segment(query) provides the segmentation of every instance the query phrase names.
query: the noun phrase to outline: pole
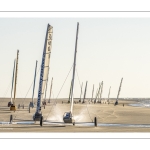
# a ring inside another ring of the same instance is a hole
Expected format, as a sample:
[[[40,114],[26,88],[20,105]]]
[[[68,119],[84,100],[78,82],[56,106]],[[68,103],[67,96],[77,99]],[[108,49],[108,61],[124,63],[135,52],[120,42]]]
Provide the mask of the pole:
[[[69,98],[68,103],[70,103],[71,94],[72,84],[72,80],[71,82],[69,95]]]
[[[14,61],[13,74],[12,78],[12,82],[11,95],[11,105],[12,103],[12,96],[13,90],[14,78],[15,69],[16,59]]]
[[[36,60],[35,72],[34,79],[33,91],[32,98],[32,107],[34,104],[34,94],[35,84],[36,78],[37,66],[38,61]]]
[[[95,100],[95,104],[96,102],[96,101],[100,92],[101,86],[102,84],[99,83],[99,90],[98,88]],[[99,101],[98,100],[98,102],[99,102]]]
[[[118,100],[121,89],[121,85],[122,85],[123,78],[122,77],[120,84],[117,97],[115,104],[116,106],[118,104]]]
[[[94,87],[94,83],[93,86],[92,94],[91,103],[93,99]]]
[[[107,100],[109,104],[109,99],[111,87],[110,85],[108,96],[108,100]]]
[[[73,102],[74,88],[74,82],[75,74],[76,60],[77,47],[78,33],[79,27],[79,23],[77,23],[77,27],[76,36],[75,51],[74,56],[74,64],[73,71],[72,84],[72,88],[71,92],[72,90],[71,101],[71,114],[73,110]]]
[[[101,102],[101,98],[102,100],[101,96],[102,98],[103,86],[103,80],[101,84],[101,88],[100,99],[100,104]]]
[[[87,88],[87,82],[86,80],[85,92],[84,93],[83,102],[81,103],[85,103],[85,100]]]
[[[16,94],[16,90],[17,78],[18,64],[18,62],[19,50],[17,50],[17,58],[16,65],[15,78],[15,82],[14,93],[14,97],[13,104],[15,107],[15,102]]]
[[[53,77],[52,77],[50,90],[49,100],[48,103],[50,103],[51,96],[52,88],[53,81]]]

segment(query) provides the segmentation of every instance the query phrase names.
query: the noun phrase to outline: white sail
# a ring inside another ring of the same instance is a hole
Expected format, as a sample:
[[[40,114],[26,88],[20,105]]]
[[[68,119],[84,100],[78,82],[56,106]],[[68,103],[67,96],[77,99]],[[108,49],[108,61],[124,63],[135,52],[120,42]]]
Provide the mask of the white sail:
[[[33,92],[32,97],[32,106],[34,102],[34,92],[35,86],[36,74],[37,70],[36,72],[37,68],[37,65],[38,61],[36,60],[35,72],[34,77]]]
[[[16,92],[17,79],[18,65],[18,60],[19,54],[19,50],[17,50],[17,57],[16,62],[15,66],[16,64],[15,71],[15,79],[14,90],[14,94],[13,105],[15,106]]]
[[[78,33],[79,27],[79,23],[77,23],[77,27],[76,36],[75,51],[74,56],[74,62],[73,71],[72,82],[71,95],[71,114],[73,110],[73,100],[74,96],[73,98],[74,94],[74,84],[75,74],[76,60],[77,47]]]
[[[13,74],[12,78],[12,82],[11,95],[11,104],[12,102],[12,96],[14,83],[14,78],[15,70],[16,58],[14,61]]]
[[[46,34],[44,47],[42,60],[41,69],[40,77],[39,86],[38,94],[37,107],[37,111],[39,110],[41,105],[41,101],[42,101],[45,88],[48,77],[49,65],[51,50],[52,44],[52,40],[53,28],[52,26],[48,24]]]
[[[50,89],[49,101],[48,101],[50,104],[51,95],[53,82],[53,77],[52,77]]]

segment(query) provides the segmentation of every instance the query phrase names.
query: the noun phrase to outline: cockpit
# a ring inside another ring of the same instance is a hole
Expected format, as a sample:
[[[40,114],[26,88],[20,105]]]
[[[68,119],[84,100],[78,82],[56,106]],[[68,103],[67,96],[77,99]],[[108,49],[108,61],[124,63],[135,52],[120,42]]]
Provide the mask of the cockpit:
[[[65,112],[63,116],[64,119],[70,119],[72,117],[71,112]]]

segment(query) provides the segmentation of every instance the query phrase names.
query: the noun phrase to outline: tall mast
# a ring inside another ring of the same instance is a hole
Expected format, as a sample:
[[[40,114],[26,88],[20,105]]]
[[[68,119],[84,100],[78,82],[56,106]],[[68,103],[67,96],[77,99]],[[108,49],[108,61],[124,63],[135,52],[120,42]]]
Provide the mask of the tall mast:
[[[97,89],[97,95],[96,93],[95,104],[96,102],[96,101],[100,92],[101,86],[102,84],[99,83],[99,89]]]
[[[101,84],[101,88],[100,99],[100,104],[101,102],[101,98],[102,100],[101,96],[102,98],[103,86],[103,80]]]
[[[108,96],[108,98],[107,102],[109,102],[109,99],[111,87],[110,85]]]
[[[17,55],[16,66],[15,77],[15,81],[14,90],[14,94],[13,105],[15,106],[16,93],[16,89],[17,79],[18,65],[18,60],[19,54],[19,50],[17,50]]]
[[[14,61],[13,74],[12,78],[12,82],[11,95],[11,104],[12,102],[12,96],[13,90],[14,80],[14,76],[15,70],[16,58]]]
[[[94,90],[94,83],[93,86],[92,95],[91,102],[93,100],[93,96]]]
[[[37,66],[38,61],[36,60],[35,72],[34,77],[33,92],[32,97],[32,106],[34,106],[34,94],[35,84],[36,78]]]
[[[99,90],[97,89],[95,97],[94,103],[96,103],[97,95]]]
[[[69,94],[69,98],[68,103],[70,103],[71,94],[72,82],[71,80],[70,90]]]
[[[41,104],[41,100],[42,102],[44,92],[45,86],[47,79],[48,76],[47,76],[49,69],[49,64],[51,51],[52,43],[53,28],[52,26],[48,24],[47,27],[46,35],[45,40],[44,48],[43,50],[43,54],[41,66],[40,78],[39,85],[38,96],[37,103],[37,107],[36,112],[38,113],[40,110]]]
[[[87,82],[86,80],[85,93],[84,91],[83,103],[85,103],[85,100],[87,88]]]
[[[73,101],[74,87],[74,82],[75,74],[76,60],[77,47],[78,33],[79,27],[79,23],[77,23],[76,39],[75,47],[74,58],[74,63],[73,70],[72,83],[72,87],[71,92],[72,90],[71,94],[72,92],[71,99],[71,114],[73,110]]]
[[[53,76],[51,81],[50,92],[49,99],[48,103],[50,103],[51,96],[52,88],[53,80]]]
[[[123,78],[122,77],[120,84],[117,97],[115,104],[116,106],[118,104],[118,100],[121,89],[122,82]]]
[[[83,83],[82,81],[81,90],[79,102],[81,102],[82,91]]]

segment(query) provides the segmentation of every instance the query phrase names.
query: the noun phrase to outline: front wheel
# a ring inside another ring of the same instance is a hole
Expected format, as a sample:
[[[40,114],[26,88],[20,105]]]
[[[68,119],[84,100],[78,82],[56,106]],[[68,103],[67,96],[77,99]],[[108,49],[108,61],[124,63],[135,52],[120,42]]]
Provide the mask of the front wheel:
[[[73,122],[73,125],[75,125],[75,122]]]

